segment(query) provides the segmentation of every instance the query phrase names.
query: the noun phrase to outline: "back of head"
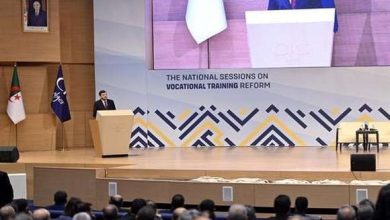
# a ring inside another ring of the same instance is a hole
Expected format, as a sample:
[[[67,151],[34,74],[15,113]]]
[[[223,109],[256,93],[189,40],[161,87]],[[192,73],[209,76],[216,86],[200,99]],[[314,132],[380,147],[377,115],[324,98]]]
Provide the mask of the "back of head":
[[[136,216],[136,219],[139,220],[154,220],[156,213],[155,209],[152,207],[147,205],[147,206],[142,207],[138,212]]]
[[[172,220],[178,220],[179,216],[185,212],[187,210],[183,207],[178,207],[180,208],[176,208],[173,212],[172,216]]]
[[[354,220],[356,219],[356,215],[355,211],[353,207],[349,205],[345,205],[340,208],[339,209],[337,213],[337,220]]]
[[[200,216],[200,212],[198,210],[192,209],[191,210],[187,210],[182,213],[179,217],[178,220],[193,220],[198,217]]]
[[[184,207],[185,201],[184,196],[180,194],[177,194],[173,196],[171,202],[171,209],[172,211],[176,209],[176,208],[183,207]]]
[[[14,218],[16,214],[15,210],[14,209],[11,205],[7,205],[0,208],[0,219],[3,220],[10,220]]]
[[[248,218],[247,212],[247,208],[243,205],[239,204],[234,204],[230,206],[228,213],[228,220],[247,220]]]
[[[114,220],[118,219],[118,210],[116,206],[110,204],[103,208],[103,218],[106,220]]]
[[[131,213],[136,214],[137,214],[140,209],[145,206],[146,206],[146,202],[145,200],[140,198],[137,198],[132,201],[131,209]]]
[[[287,219],[290,220],[302,220],[311,219],[309,218],[304,218],[303,216],[299,215],[295,215],[291,216]]]
[[[295,201],[295,205],[296,213],[303,214],[305,213],[308,207],[308,199],[305,197],[297,197]]]
[[[383,186],[379,192],[377,200],[375,207],[375,211],[374,218],[375,220],[390,219],[390,184],[386,184],[388,185]]]
[[[146,200],[146,205],[152,207],[153,208],[156,213],[157,211],[157,204],[152,200]]]
[[[54,194],[54,201],[56,205],[62,205],[66,204],[67,200],[67,193],[64,191],[60,191],[62,190],[58,191]]]
[[[110,199],[109,204],[115,205],[118,209],[123,206],[123,200],[122,196],[117,194],[118,195],[111,196]]]
[[[276,215],[280,216],[284,216],[288,215],[288,214],[290,210],[291,203],[290,198],[286,195],[280,195],[276,197],[274,201],[274,208]]]
[[[64,210],[64,215],[72,217],[77,213],[77,205],[82,202],[81,199],[75,197],[71,197],[67,203]]]
[[[256,212],[253,206],[247,205],[245,205],[245,206],[247,210],[247,212],[248,220],[254,220],[258,219],[256,217]]]
[[[21,214],[17,214],[15,218],[15,220],[33,220],[31,216],[32,215],[29,215],[25,213],[19,213]]]
[[[91,217],[88,213],[84,212],[80,212],[73,216],[72,220],[91,220]]]
[[[38,209],[34,211],[32,216],[33,220],[50,220],[50,214],[48,210],[41,208]]]
[[[12,205],[15,209],[16,213],[24,213],[29,214],[28,203],[29,202],[25,199],[15,199],[14,201],[13,199]]]
[[[215,212],[215,205],[214,201],[209,199],[206,199],[202,201],[199,206],[199,211],[203,212],[207,212],[209,216],[209,218],[214,219],[215,217],[214,210]]]
[[[370,205],[359,205],[358,211],[357,214],[359,220],[371,220],[373,218],[374,214],[374,208]]]

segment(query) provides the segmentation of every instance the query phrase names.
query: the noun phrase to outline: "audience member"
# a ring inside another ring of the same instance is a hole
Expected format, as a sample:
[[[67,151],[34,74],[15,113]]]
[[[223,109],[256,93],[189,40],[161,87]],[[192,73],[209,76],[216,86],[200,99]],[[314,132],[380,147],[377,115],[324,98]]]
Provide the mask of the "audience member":
[[[212,219],[213,220],[215,219],[215,205],[214,201],[209,199],[202,200],[199,206],[199,211],[207,213],[208,218]]]
[[[68,220],[72,219],[72,218],[77,212],[77,205],[80,203],[82,203],[81,199],[75,197],[71,197],[67,203],[64,210],[64,215],[62,215],[56,220]]]
[[[182,207],[178,207],[180,208],[175,209],[172,214],[172,220],[178,220],[179,216],[185,212],[186,210],[186,209]]]
[[[291,203],[290,198],[286,195],[278,195],[274,200],[274,205],[275,215],[274,217],[270,217],[269,219],[278,220],[287,220],[290,214],[290,209]]]
[[[117,208],[119,212],[128,212],[128,210],[124,209],[123,208],[123,197],[121,195],[117,194],[118,195],[111,196],[109,202],[109,204],[115,205]]]
[[[353,207],[349,205],[344,205],[338,209],[337,216],[337,220],[356,220],[356,213]]]
[[[300,215],[291,215],[293,216],[289,216],[288,220],[310,220],[310,218],[307,218]]]
[[[132,201],[132,202],[129,218],[131,220],[135,220],[136,218],[136,216],[138,212],[142,207],[146,206],[146,202],[145,200],[140,198],[137,198]]]
[[[156,214],[156,210],[151,206],[147,205],[143,207],[138,211],[138,212],[136,216],[136,220],[155,220]]]
[[[54,204],[46,207],[49,210],[64,210],[67,202],[67,193],[64,191],[58,190],[60,191],[55,192],[54,197]]]
[[[32,215],[33,220],[51,220],[49,211],[43,208],[38,208],[40,209],[35,210]]]
[[[118,210],[116,206],[111,204],[107,205],[107,206],[103,208],[102,213],[103,211],[103,216],[104,220],[116,220],[120,217],[118,215]]]
[[[11,205],[6,205],[0,208],[0,219],[3,220],[13,220],[15,217],[16,213],[14,209]]]
[[[254,220],[258,219],[256,217],[256,212],[253,206],[247,205],[245,205],[245,206],[247,210],[247,212],[248,220]]]
[[[72,220],[91,220],[91,217],[88,213],[84,212],[80,212],[73,216]]]
[[[6,172],[0,171],[0,208],[7,204],[11,203],[14,197],[12,185],[11,185],[8,174]]]
[[[190,209],[192,210],[188,210],[184,211],[181,215],[180,214],[178,220],[195,220],[195,218],[199,217],[201,215],[199,211],[195,209]]]
[[[374,218],[372,219],[377,220],[379,220],[390,219],[390,184],[386,184],[388,185],[383,186],[379,192],[375,208]]]
[[[297,216],[297,215],[302,217],[307,220],[314,220],[321,219],[321,217],[320,216],[310,215],[306,214],[307,208],[308,210],[308,205],[309,203],[307,198],[302,196],[298,197],[297,197],[295,201],[295,210],[294,215]]]
[[[33,220],[31,215],[30,215],[23,213],[19,213],[21,214],[17,214],[15,218],[15,220]]]
[[[21,213],[31,214],[31,210],[30,212],[28,205],[28,201],[25,199],[16,199],[14,200],[13,200],[11,204],[14,208],[16,213],[18,214]]]
[[[173,212],[176,208],[183,207],[184,207],[185,201],[185,200],[184,196],[180,194],[177,194],[173,196],[171,202],[171,211]]]
[[[228,216],[227,219],[230,220],[247,220],[248,218],[247,212],[247,208],[243,205],[239,204],[235,204],[231,205],[228,212]]]

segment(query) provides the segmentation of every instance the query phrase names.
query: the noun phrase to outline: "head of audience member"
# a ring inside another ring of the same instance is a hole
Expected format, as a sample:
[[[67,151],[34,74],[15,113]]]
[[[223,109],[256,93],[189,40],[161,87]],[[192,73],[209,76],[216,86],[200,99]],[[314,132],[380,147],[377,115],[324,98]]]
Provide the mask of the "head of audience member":
[[[152,200],[146,200],[146,206],[149,206],[153,208],[156,213],[157,213],[157,204]]]
[[[344,205],[338,209],[337,216],[337,220],[356,220],[356,213],[353,207],[349,205]]]
[[[375,205],[371,200],[367,199],[364,199],[359,202],[359,207],[362,206],[369,206],[373,208],[375,211]]]
[[[136,220],[154,220],[156,215],[156,210],[151,206],[147,205],[143,207],[138,211],[138,212],[136,216]]]
[[[291,203],[289,196],[283,194],[278,196],[274,199],[274,208],[276,216],[287,219],[290,213],[290,209]]]
[[[67,193],[64,191],[58,190],[60,191],[55,192],[54,197],[55,206],[56,205],[65,205],[67,202]]]
[[[79,203],[82,203],[81,199],[80,199],[76,197],[71,197],[67,203],[64,210],[64,215],[67,216],[73,217],[77,212],[77,207]]]
[[[180,214],[178,220],[194,220],[202,214],[197,210],[195,209],[185,210],[181,215]]]
[[[80,213],[81,212],[85,212],[91,215],[92,215],[92,210],[91,208],[92,204],[87,202],[81,202],[76,204],[76,209],[74,214]]]
[[[33,220],[31,215],[24,213],[19,213],[21,214],[17,214],[15,218],[15,220]]]
[[[245,206],[247,210],[247,212],[248,220],[254,220],[258,219],[256,217],[256,212],[253,206],[247,205],[245,205]]]
[[[360,220],[369,220],[373,219],[374,213],[374,208],[372,206],[368,205],[359,205],[357,213],[357,219]]]
[[[291,215],[293,216],[289,216],[288,219],[289,220],[307,220],[301,215]]]
[[[103,211],[103,216],[104,220],[117,220],[118,218],[118,208],[114,205],[111,204],[107,205],[107,206],[103,208],[102,213]]]
[[[183,207],[184,207],[185,201],[185,200],[184,196],[180,194],[177,194],[173,196],[171,202],[171,209],[172,211],[176,209],[176,208]]]
[[[118,209],[119,210],[123,205],[123,198],[122,196],[117,194],[118,195],[111,196],[109,202],[109,204],[115,205]]]
[[[301,197],[297,197],[295,201],[295,214],[304,215],[306,214],[306,211],[308,207],[308,199],[305,197],[299,196]]]
[[[232,205],[231,205],[228,212],[228,216],[227,219],[230,220],[247,220],[248,218],[247,208],[243,205],[239,204],[234,204]]]
[[[15,217],[16,213],[14,209],[11,205],[6,205],[0,208],[0,219],[3,220],[13,220]]]
[[[25,199],[16,199],[12,201],[11,205],[14,207],[15,211],[17,214],[22,213],[31,214],[31,213],[28,207],[28,201]]]
[[[389,219],[390,219],[390,184],[387,184],[380,189],[375,207],[375,209],[374,220]]]
[[[214,214],[215,209],[215,205],[214,201],[209,199],[206,199],[202,201],[201,202],[199,206],[199,211],[201,212],[205,212],[207,213],[209,218],[211,219],[215,219],[215,212]]]
[[[36,209],[33,213],[32,216],[33,220],[51,220],[49,211],[43,208],[38,208],[40,209]]]
[[[85,212],[80,212],[73,216],[72,220],[91,220],[91,218],[90,214],[89,214]]]
[[[179,216],[185,212],[187,210],[183,207],[178,207],[180,208],[176,208],[173,212],[172,216],[172,220],[178,220]]]
[[[140,198],[137,198],[132,201],[131,209],[131,213],[136,215],[141,208],[145,206],[146,206],[146,202],[145,200]]]

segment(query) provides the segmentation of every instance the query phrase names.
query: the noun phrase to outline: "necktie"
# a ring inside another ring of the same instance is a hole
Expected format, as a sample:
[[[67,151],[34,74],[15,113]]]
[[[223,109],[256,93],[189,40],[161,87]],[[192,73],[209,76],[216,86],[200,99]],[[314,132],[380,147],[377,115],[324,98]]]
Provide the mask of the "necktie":
[[[104,107],[106,110],[108,106],[107,105],[107,101],[105,100],[103,101],[104,105]]]
[[[294,9],[295,9],[296,5],[296,0],[291,0],[291,8]]]

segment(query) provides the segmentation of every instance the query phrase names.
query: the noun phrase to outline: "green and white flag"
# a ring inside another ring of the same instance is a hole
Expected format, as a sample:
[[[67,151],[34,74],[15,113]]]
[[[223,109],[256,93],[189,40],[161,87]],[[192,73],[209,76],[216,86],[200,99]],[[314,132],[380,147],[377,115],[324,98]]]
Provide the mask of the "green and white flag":
[[[14,66],[12,79],[9,98],[8,100],[7,113],[11,120],[12,120],[15,125],[26,118],[23,102],[18,75],[16,66]]]

